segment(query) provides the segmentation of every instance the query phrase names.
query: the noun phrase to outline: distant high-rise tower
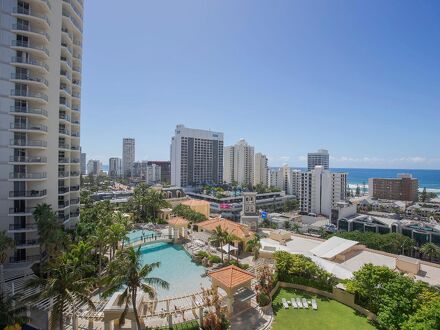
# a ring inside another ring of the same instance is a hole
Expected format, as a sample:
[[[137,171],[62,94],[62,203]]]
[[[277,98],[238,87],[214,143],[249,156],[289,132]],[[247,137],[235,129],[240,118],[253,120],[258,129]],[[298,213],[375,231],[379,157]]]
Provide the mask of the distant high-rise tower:
[[[118,178],[122,176],[122,162],[121,158],[115,157],[113,157],[109,159],[109,167],[108,176],[111,178]]]
[[[135,159],[135,139],[133,138],[123,138],[123,144],[122,165],[122,169],[123,175],[125,178],[133,176],[133,166]]]
[[[268,160],[267,158],[264,154],[260,153],[256,153],[255,155],[254,168],[254,185],[261,184],[264,186],[268,186],[268,170],[269,172],[268,164]]]
[[[87,164],[86,160],[87,156],[86,158],[86,153],[81,152],[80,157],[80,169],[81,175],[85,175],[86,173],[86,168]]]
[[[0,231],[5,230],[15,241],[15,248],[8,252],[7,262],[25,264],[39,261],[41,249],[36,226],[32,213],[38,204],[49,204],[56,213],[59,220],[65,227],[72,227],[79,220],[80,150],[80,123],[83,5],[83,0],[55,1],[17,0],[1,1],[0,20],[1,24],[0,63]]]
[[[328,150],[322,149],[320,149],[316,152],[312,153],[308,153],[308,171],[314,170],[315,166],[323,166],[324,169],[327,170],[329,169],[329,155]]]
[[[221,183],[223,179],[223,133],[197,129],[191,129],[181,125],[176,125],[175,134],[171,142],[171,184],[183,187],[208,183]]]
[[[240,139],[234,146],[229,146],[224,149],[224,174],[225,176],[224,181],[231,184],[233,180],[234,181],[241,185],[247,185],[245,186],[253,185],[254,175],[254,147],[250,146],[244,139]]]

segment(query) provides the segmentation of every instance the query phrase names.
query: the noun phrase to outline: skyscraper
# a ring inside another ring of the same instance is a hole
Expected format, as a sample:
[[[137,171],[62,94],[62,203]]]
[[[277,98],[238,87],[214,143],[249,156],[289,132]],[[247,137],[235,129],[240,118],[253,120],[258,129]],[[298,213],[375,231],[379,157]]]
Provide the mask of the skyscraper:
[[[254,185],[261,184],[264,186],[268,186],[268,170],[269,172],[268,164],[268,160],[267,158],[264,154],[260,153],[256,153],[255,155],[254,168]]]
[[[121,158],[115,157],[113,157],[109,159],[109,167],[108,176],[111,178],[118,178],[122,176],[122,162]]]
[[[0,85],[0,182],[0,230],[6,230],[15,240],[15,250],[10,252],[7,262],[31,262],[39,259],[40,250],[36,226],[32,214],[36,204],[47,203],[56,211],[59,219],[66,226],[72,226],[79,218],[80,144],[80,110],[83,2],[79,0],[61,1],[33,1],[29,0],[15,1],[2,1],[0,20],[2,27]]]
[[[207,183],[221,183],[223,179],[223,133],[204,130],[187,128],[182,125],[176,125],[175,134],[171,142],[171,184],[182,187]]]
[[[95,176],[100,174],[102,169],[102,165],[101,161],[97,160],[90,159],[87,164],[87,171],[88,175],[93,175]]]
[[[322,149],[320,149],[316,152],[312,153],[308,153],[308,171],[314,170],[315,166],[323,166],[325,170],[329,170],[329,155],[328,150]]]
[[[123,175],[125,178],[133,176],[133,164],[135,160],[135,139],[133,138],[123,138],[123,144],[122,165],[122,169]]]
[[[156,165],[160,166],[160,172],[161,177],[160,182],[166,184],[170,184],[171,182],[171,162],[169,161],[149,161],[146,163],[150,166],[151,165]]]
[[[86,153],[81,152],[80,155],[80,169],[81,175],[85,175],[86,173],[86,168],[87,164],[86,160],[87,156],[86,158]]]
[[[254,175],[254,147],[250,146],[244,139],[240,139],[234,146],[229,146],[224,149],[224,181],[231,184],[233,180],[234,181],[241,185],[247,185],[245,186],[253,185]]]

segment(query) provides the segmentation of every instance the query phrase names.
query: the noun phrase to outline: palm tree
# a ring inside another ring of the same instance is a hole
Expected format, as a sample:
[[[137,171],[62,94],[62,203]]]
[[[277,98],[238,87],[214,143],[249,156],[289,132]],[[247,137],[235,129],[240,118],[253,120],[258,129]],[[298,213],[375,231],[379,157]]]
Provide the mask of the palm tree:
[[[426,243],[420,248],[420,252],[425,256],[429,257],[429,260],[432,262],[433,259],[436,258],[440,256],[440,249],[438,246],[433,243]]]
[[[0,293],[0,329],[4,329],[8,326],[13,326],[17,324],[23,325],[31,320],[25,315],[26,311],[26,306],[16,306],[15,304],[14,297],[9,296],[5,294]]]
[[[224,243],[231,246],[234,242],[239,241],[240,239],[234,235],[230,234],[226,232],[225,238],[224,239]],[[231,250],[232,249],[228,248],[228,254],[227,252],[228,258],[228,264],[230,261],[230,256]],[[237,249],[236,253],[237,263],[238,261],[238,251]]]
[[[40,249],[42,249],[47,253],[49,258],[53,257],[61,248],[64,241],[65,236],[62,227],[57,218],[56,212],[53,211],[50,205],[46,204],[38,204],[33,212],[34,218],[37,224],[38,231],[40,243]]]
[[[102,270],[102,261],[105,254],[107,252],[109,236],[108,233],[108,228],[100,224],[99,224],[95,231],[94,235],[90,236],[90,239],[93,245],[95,246],[97,254],[98,260],[98,274],[101,274]]]
[[[219,245],[220,246],[221,256],[222,262],[224,262],[223,255],[223,250],[222,248],[226,238],[227,234],[226,232],[222,230],[221,226],[220,225],[216,227],[212,234],[210,238],[210,241],[215,243]]]
[[[166,200],[161,192],[153,189],[149,189],[147,192],[147,199],[146,203],[147,215],[152,217],[155,221],[158,217],[158,213],[161,208],[169,207],[170,205]]]
[[[52,309],[50,324],[51,329],[55,329],[57,321],[60,330],[64,330],[64,309],[69,303],[74,307],[76,302],[85,303],[92,309],[96,308],[89,297],[95,280],[92,278],[85,276],[83,268],[68,260],[65,256],[61,256],[51,261],[48,266],[48,276],[30,279],[27,283],[26,288],[38,291],[24,300],[36,302],[45,299],[53,299],[54,303]]]
[[[124,240],[125,239],[128,232],[127,228],[121,223],[117,222],[115,223],[114,223],[108,227],[108,241],[110,245],[110,259],[111,261],[116,252],[118,245],[119,242]]]
[[[103,293],[103,297],[107,297],[118,291],[123,290],[117,301],[118,306],[125,304],[124,310],[119,320],[122,325],[125,321],[125,318],[131,303],[136,320],[138,330],[142,329],[136,305],[138,290],[148,294],[150,298],[154,298],[156,294],[155,287],[160,287],[165,289],[169,289],[169,283],[159,278],[148,276],[152,271],[160,266],[159,262],[142,265],[140,247],[136,250],[132,247],[122,250],[117,253],[115,259],[108,265],[108,274],[104,281],[106,288]]]
[[[15,244],[14,240],[10,237],[6,235],[6,231],[0,231],[0,294],[4,292],[3,290],[4,284],[4,273],[3,266],[6,260],[7,256],[7,251],[15,246]]]
[[[253,254],[253,259],[254,261],[258,259],[259,255],[259,251],[261,248],[260,236],[256,234],[253,239],[252,239],[247,242],[246,249],[247,252],[252,252]]]

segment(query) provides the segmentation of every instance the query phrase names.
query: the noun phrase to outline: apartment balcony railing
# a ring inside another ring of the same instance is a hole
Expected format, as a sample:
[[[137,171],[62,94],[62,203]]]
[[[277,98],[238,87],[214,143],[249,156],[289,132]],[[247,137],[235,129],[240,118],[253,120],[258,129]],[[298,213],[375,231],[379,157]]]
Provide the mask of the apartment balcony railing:
[[[14,256],[9,258],[10,263],[20,263],[35,262],[40,260],[40,255],[32,255],[30,256],[22,257]]]
[[[58,174],[58,178],[62,178],[69,177],[69,172],[67,171],[59,171]]]
[[[45,47],[32,44],[28,41],[17,40],[13,40],[11,43],[12,48],[13,47],[16,47],[27,48],[31,50],[34,50],[45,53],[48,57],[49,55],[49,50]]]
[[[22,31],[34,33],[43,36],[48,41],[50,41],[50,38],[48,33],[43,30],[31,28],[30,25],[24,24],[13,24],[12,26],[12,30]]]
[[[13,113],[23,114],[40,115],[46,117],[48,116],[48,114],[47,110],[39,108],[33,108],[17,106],[11,106],[10,108],[10,112]]]
[[[61,56],[60,59],[61,61],[66,63],[71,69],[72,66],[72,62],[66,57],[65,56]]]
[[[62,164],[70,163],[70,159],[68,158],[60,158],[59,157],[58,162]]]
[[[46,148],[47,146],[47,141],[41,140],[27,140],[18,139],[14,139],[10,140],[10,146],[29,147],[39,147]]]
[[[16,215],[25,214],[32,214],[34,212],[35,208],[31,208],[15,207],[11,207],[13,208],[9,208],[9,213],[7,214],[18,214]]]
[[[82,33],[82,25],[73,17],[67,11],[63,10],[61,15],[69,19],[74,26]]]
[[[81,73],[81,68],[78,66],[73,66],[72,70],[73,68],[73,72],[74,71],[78,73]]]
[[[29,82],[34,82],[38,83],[43,84],[47,87],[48,85],[48,81],[45,79],[41,77],[33,75],[22,73],[12,73],[11,75],[11,79],[14,80],[23,80]]]
[[[37,229],[37,225],[35,224],[29,224],[26,223],[22,224],[9,224],[9,229],[10,231],[25,230],[35,230]]]
[[[15,14],[27,15],[33,17],[37,18],[44,21],[49,26],[50,26],[50,22],[47,16],[39,14],[34,12],[29,8],[18,7],[14,7],[12,13]]]
[[[25,97],[29,97],[36,98],[43,100],[47,102],[48,101],[48,97],[46,94],[39,92],[33,92],[26,90],[15,89],[11,90],[11,96]]]
[[[58,204],[58,208],[65,208],[69,206],[70,204],[70,202],[69,201],[65,201],[63,202],[59,202]]]
[[[80,137],[80,132],[72,132],[71,135],[73,137]]]
[[[62,134],[66,135],[70,135],[70,131],[68,129],[64,128],[59,128],[59,133]]]
[[[64,149],[70,149],[70,145],[66,143],[59,143],[59,148]]]
[[[71,121],[71,120],[70,116],[66,114],[60,113],[59,115],[59,119],[65,120],[69,122]]]
[[[78,120],[72,120],[71,123],[75,125],[79,125],[80,123],[80,121]]]
[[[46,157],[32,156],[11,156],[10,158],[10,162],[25,163],[39,163],[43,164],[47,163],[47,159]]]
[[[77,40],[74,40],[73,43],[76,47],[77,46],[82,47],[82,42]]]
[[[72,145],[71,148],[71,150],[78,151],[80,150],[80,146],[76,146]]]
[[[15,56],[11,58],[11,62],[13,63],[17,63],[30,65],[39,67],[45,69],[45,71],[49,71],[49,66],[45,63],[41,61],[36,60],[31,57],[27,58],[23,57]]]
[[[71,163],[79,163],[80,161],[80,159],[76,158],[72,158],[71,161]]]
[[[43,172],[33,172],[23,173],[11,172],[13,173],[9,173],[9,178],[12,179],[28,179],[32,180],[32,179],[36,180],[41,179],[46,179],[47,177],[47,173]]]
[[[18,129],[23,130],[38,131],[47,132],[48,130],[47,126],[39,124],[26,123],[22,123],[16,122],[10,124],[10,129]]]
[[[79,191],[80,190],[80,186],[78,185],[74,186],[72,186],[70,187],[70,191]]]
[[[78,211],[76,212],[72,212],[70,213],[70,217],[78,217],[80,214]]]
[[[73,177],[81,175],[80,174],[80,172],[76,171],[71,171],[70,174],[70,176],[74,176]]]
[[[59,187],[58,189],[58,193],[60,194],[64,194],[69,192],[70,191],[70,187]]]
[[[71,110],[78,112],[80,112],[80,108],[76,106],[72,106]]]
[[[73,2],[74,1],[68,0],[64,0],[62,1],[70,5],[70,9],[71,7],[72,9],[77,15],[80,19],[83,19],[82,13],[76,8]]]
[[[61,70],[60,73],[61,76],[65,76],[69,81],[71,78],[71,77],[70,73],[64,70]]]
[[[30,239],[26,240],[15,240],[15,246],[16,248],[35,245],[39,245],[39,243],[38,239]]]
[[[70,201],[71,205],[76,205],[80,203],[80,199],[78,198],[76,199],[71,199]]]
[[[60,221],[65,221],[69,220],[70,216],[67,214],[68,215],[60,214],[59,213],[58,218]]]
[[[47,190],[43,189],[45,190],[39,190],[21,191],[10,191],[9,193],[9,197],[23,197],[25,198],[30,197],[28,198],[35,197],[43,197],[47,195]]]
[[[81,86],[81,81],[76,79],[73,79],[72,82],[73,85]]]
[[[61,42],[61,46],[65,48],[68,51],[71,56],[73,56],[73,49],[70,47],[69,46],[67,43],[63,42]]]

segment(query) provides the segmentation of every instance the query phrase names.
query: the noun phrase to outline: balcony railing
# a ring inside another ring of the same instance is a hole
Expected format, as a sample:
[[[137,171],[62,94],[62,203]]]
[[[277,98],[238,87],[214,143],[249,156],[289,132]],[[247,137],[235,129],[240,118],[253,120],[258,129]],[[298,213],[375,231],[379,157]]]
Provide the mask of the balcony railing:
[[[82,33],[82,27],[80,23],[73,17],[70,14],[63,10],[62,12],[62,16],[66,17],[66,18],[70,19],[70,20],[75,27]]]
[[[66,143],[59,143],[59,148],[66,149],[70,149],[70,145]]]
[[[10,191],[9,193],[9,197],[43,197],[47,195],[47,190],[43,189],[45,190],[39,190],[21,191]]]
[[[48,81],[45,79],[41,77],[33,75],[22,73],[12,73],[11,75],[11,79],[16,80],[23,80],[31,82],[36,82],[44,84],[46,86],[48,86]]]
[[[70,214],[70,217],[78,217],[80,215],[79,211],[75,212],[71,212]]]
[[[11,156],[10,158],[10,162],[29,163],[43,163],[41,164],[47,163],[47,159],[46,157],[32,156]]]
[[[14,256],[9,258],[10,263],[19,263],[34,262],[39,261],[41,257],[39,256],[41,255],[32,255],[30,256],[22,257]]]
[[[39,243],[38,239],[30,239],[26,240],[15,240],[15,245],[16,247],[23,246],[39,245]]]
[[[63,164],[70,163],[70,159],[68,158],[59,158],[58,162]]]
[[[71,135],[73,137],[79,137],[80,136],[80,132],[72,132]]]
[[[41,115],[47,117],[48,115],[48,114],[47,110],[39,108],[33,108],[17,106],[11,106],[10,108],[10,112],[22,114],[30,114]]]
[[[38,98],[43,100],[47,102],[48,101],[48,97],[46,94],[39,92],[31,92],[27,90],[26,90],[15,89],[11,90],[11,96],[25,97],[29,97]]]
[[[59,187],[58,192],[60,194],[68,193],[70,191],[70,187]]]
[[[28,224],[24,223],[26,224],[9,224],[9,230],[32,230],[37,229],[37,225],[35,224]]]
[[[15,123],[11,123],[10,126],[11,129],[15,129],[30,130],[47,132],[48,129],[47,126],[39,124],[26,123],[22,123],[16,122]]]
[[[12,63],[16,63],[27,64],[41,67],[45,69],[47,71],[49,71],[49,66],[45,63],[41,61],[38,61],[32,58],[33,57],[27,58],[14,56],[11,60]]]
[[[49,41],[50,39],[49,34],[43,30],[31,28],[30,25],[26,24],[13,24],[12,26],[12,30],[26,31],[29,32],[35,33],[43,36]]]
[[[79,151],[80,150],[80,146],[78,146],[72,145],[71,148],[71,150]]]
[[[80,159],[76,158],[72,158],[71,161],[71,163],[79,163],[80,161]]]
[[[33,172],[35,173],[30,172],[26,173],[20,173],[14,172],[9,174],[9,178],[12,179],[43,179],[47,178],[47,173],[43,172]]]
[[[59,119],[65,120],[70,122],[71,119],[69,115],[61,113],[59,115]]]
[[[34,212],[35,208],[25,208],[17,207],[15,208],[9,208],[9,214],[32,214]]]
[[[58,177],[61,178],[69,177],[69,172],[67,171],[59,171],[58,173]]]
[[[68,129],[64,128],[59,128],[59,133],[61,134],[70,135],[70,131]]]
[[[33,44],[30,44],[29,41],[18,40],[14,40],[11,42],[11,46],[14,47],[19,47],[32,49],[44,52],[48,57],[49,55],[49,50],[46,48],[42,46],[38,46]]]
[[[65,208],[69,206],[70,204],[70,202],[69,201],[65,201],[63,202],[59,202],[58,204],[58,208]]]
[[[80,174],[80,172],[76,171],[71,171],[70,174],[70,176],[74,176],[73,177],[81,175]]]
[[[80,108],[76,106],[72,106],[71,110],[75,111],[80,112]]]
[[[80,203],[80,199],[78,198],[76,199],[71,199],[70,201],[71,205],[76,205]]]
[[[32,16],[43,20],[46,21],[46,22],[49,26],[50,24],[49,20],[47,16],[38,14],[33,12],[30,8],[16,7],[13,8],[13,13],[15,14],[19,14]]]
[[[47,147],[47,141],[41,140],[27,140],[17,139],[13,139],[11,140],[10,141],[10,145],[13,146],[21,146],[26,147],[24,146],[35,147]]]
[[[80,190],[80,186],[78,185],[74,186],[72,186],[70,187],[70,191],[79,191]]]

